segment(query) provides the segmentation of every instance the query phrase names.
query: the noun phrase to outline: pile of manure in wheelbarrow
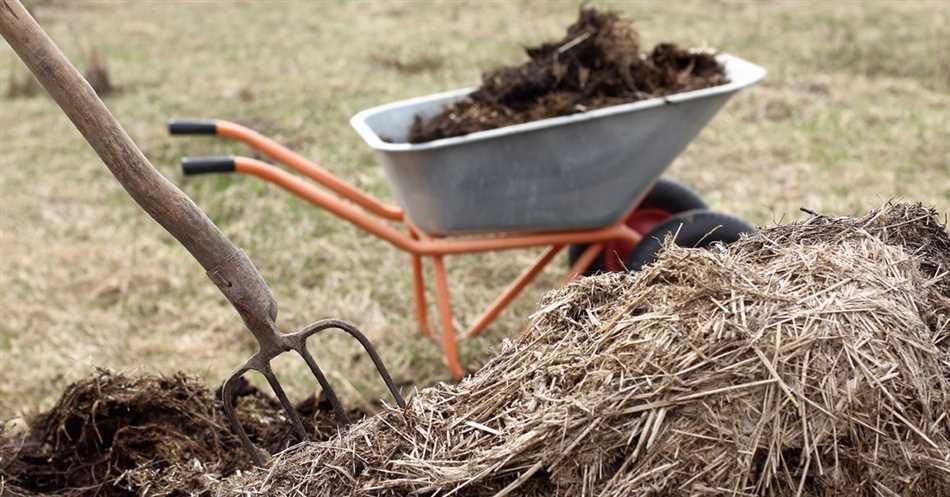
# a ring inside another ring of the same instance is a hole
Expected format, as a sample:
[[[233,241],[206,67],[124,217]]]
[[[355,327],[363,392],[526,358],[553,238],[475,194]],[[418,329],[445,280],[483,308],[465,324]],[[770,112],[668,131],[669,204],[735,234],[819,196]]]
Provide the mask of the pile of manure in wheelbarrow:
[[[650,52],[641,54],[639,36],[632,23],[616,12],[582,8],[576,22],[569,27],[563,39],[524,49],[530,60],[520,65],[504,67],[482,74],[482,85],[465,99],[450,106],[434,117],[424,120],[417,116],[408,138],[412,144],[558,116],[719,85],[727,82],[724,69],[711,53],[690,51],[669,43],[658,44]]]
[[[582,279],[546,295],[526,332],[507,344],[481,369],[457,385],[439,385],[416,392],[405,411],[389,408],[324,442],[300,445],[278,456],[269,467],[222,481],[221,495],[316,496],[454,495],[459,496],[681,496],[718,495],[795,496],[950,496],[950,360],[947,336],[950,331],[950,238],[933,211],[917,205],[890,204],[861,218],[815,217],[801,223],[765,229],[725,248],[687,249],[667,245],[656,263],[637,274],[609,274]]]
[[[251,467],[252,463],[239,441],[230,431],[217,394],[196,379],[182,374],[167,377],[150,375],[129,376],[102,371],[93,376],[69,386],[54,407],[30,420],[28,429],[21,433],[0,434],[0,497],[46,495],[69,496],[187,496],[210,495],[212,486],[217,480]],[[275,453],[285,449],[293,436],[278,402],[246,383],[240,393],[238,412],[249,435],[259,447]],[[312,398],[297,407],[315,439],[325,439],[336,432],[333,415]]]

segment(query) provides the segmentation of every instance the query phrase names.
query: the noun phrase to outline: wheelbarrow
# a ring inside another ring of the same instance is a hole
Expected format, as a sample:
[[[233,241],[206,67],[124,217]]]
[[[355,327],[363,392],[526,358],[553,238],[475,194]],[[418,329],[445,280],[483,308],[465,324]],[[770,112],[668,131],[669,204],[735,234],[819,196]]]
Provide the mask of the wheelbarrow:
[[[428,118],[474,91],[468,88],[383,105],[362,111],[350,119],[354,129],[375,152],[400,206],[386,204],[340,179],[313,162],[248,127],[224,120],[171,120],[167,129],[174,135],[213,135],[236,140],[312,180],[308,181],[277,166],[248,157],[187,157],[182,160],[183,174],[232,173],[252,175],[276,185],[386,241],[409,254],[415,298],[415,313],[421,333],[430,337],[422,260],[431,259],[443,352],[450,374],[460,379],[463,375],[453,323],[444,259],[450,255],[548,246],[547,250],[500,294],[462,335],[467,339],[480,334],[565,246],[570,246],[570,266],[564,284],[581,274],[638,268],[651,261],[665,235],[673,235],[677,244],[693,246],[732,241],[752,227],[733,217],[707,210],[697,194],[660,176],[678,155],[734,93],[761,80],[765,69],[728,54],[718,55],[730,83],[714,87],[417,144],[405,142],[415,117]]]

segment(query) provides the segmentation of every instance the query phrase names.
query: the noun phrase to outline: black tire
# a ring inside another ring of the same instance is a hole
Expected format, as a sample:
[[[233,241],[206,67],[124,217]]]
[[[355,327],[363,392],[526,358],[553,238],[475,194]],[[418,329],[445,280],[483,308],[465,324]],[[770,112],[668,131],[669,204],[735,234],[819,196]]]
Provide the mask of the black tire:
[[[708,247],[716,243],[728,244],[738,240],[741,234],[755,232],[755,227],[733,216],[703,209],[699,209],[678,214],[658,225],[642,239],[630,254],[626,261],[627,269],[632,272],[638,271],[644,266],[654,262],[658,251],[667,236],[675,236],[674,243],[682,247]]]
[[[636,209],[658,209],[666,211],[673,215],[680,213],[698,209],[706,209],[707,205],[697,193],[683,185],[667,178],[661,178],[655,183],[653,188]],[[570,268],[587,248],[589,244],[573,244],[568,247],[568,267]],[[602,272],[604,267],[604,255],[602,252],[582,275],[588,276]]]

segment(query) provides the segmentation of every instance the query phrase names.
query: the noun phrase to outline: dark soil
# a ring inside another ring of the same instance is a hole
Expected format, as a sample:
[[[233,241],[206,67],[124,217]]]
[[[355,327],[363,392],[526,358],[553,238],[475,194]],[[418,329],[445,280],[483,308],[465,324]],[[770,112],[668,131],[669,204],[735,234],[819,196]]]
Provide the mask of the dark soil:
[[[450,106],[430,120],[424,121],[418,116],[410,132],[409,142],[418,143],[547,118],[571,114],[645,99],[720,85],[727,82],[723,68],[710,53],[691,52],[669,43],[658,44],[651,52],[641,54],[639,36],[630,21],[611,11],[602,12],[592,8],[582,8],[576,22],[569,27],[564,38],[558,41],[524,49],[530,60],[521,65],[505,67],[483,74],[481,86],[466,99]]]
[[[35,495],[122,497],[143,495],[156,496],[190,496],[211,495],[210,487],[216,480],[253,466],[238,439],[230,431],[217,394],[196,379],[185,375],[132,377],[100,371],[95,376],[69,386],[55,407],[33,418],[26,433],[0,435],[0,497]],[[294,438],[278,402],[246,383],[240,394],[238,410],[242,423],[255,444],[273,454],[286,448]],[[311,398],[296,407],[313,439],[324,440],[337,431],[332,411],[324,403]]]
[[[94,50],[84,75],[84,77],[99,97],[104,98],[116,92],[117,88],[113,83],[108,67],[103,59]]]

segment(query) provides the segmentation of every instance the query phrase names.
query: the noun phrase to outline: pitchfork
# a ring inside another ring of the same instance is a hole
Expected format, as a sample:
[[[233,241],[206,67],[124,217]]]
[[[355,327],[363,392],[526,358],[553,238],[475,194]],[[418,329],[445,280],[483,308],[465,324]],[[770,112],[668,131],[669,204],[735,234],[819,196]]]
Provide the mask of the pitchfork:
[[[276,395],[293,426],[295,434],[302,440],[307,437],[304,426],[271,368],[271,360],[286,352],[293,351],[302,357],[325,393],[334,410],[339,423],[347,422],[346,415],[330,385],[305,345],[308,338],[326,329],[339,329],[355,337],[367,352],[400,408],[406,406],[381,360],[365,336],[354,327],[339,320],[321,320],[293,333],[281,334],[276,324],[277,305],[268,286],[246,254],[233,245],[186,195],[155,170],[89,85],[18,0],[0,0],[0,32],[97,153],[111,172],[138,204],[185,247],[205,269],[209,277],[232,304],[258,342],[260,349],[225,381],[222,390],[224,409],[233,429],[256,464],[262,466],[265,462],[236,417],[234,402],[238,380],[249,371],[257,371],[263,375]]]

